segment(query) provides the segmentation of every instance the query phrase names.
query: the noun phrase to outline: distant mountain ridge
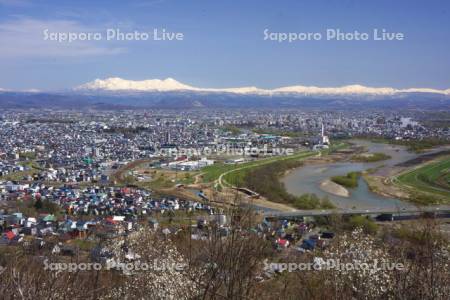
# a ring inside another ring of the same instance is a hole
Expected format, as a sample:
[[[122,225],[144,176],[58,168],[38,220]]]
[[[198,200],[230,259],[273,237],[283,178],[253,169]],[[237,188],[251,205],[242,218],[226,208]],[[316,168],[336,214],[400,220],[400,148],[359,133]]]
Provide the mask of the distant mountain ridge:
[[[326,110],[333,109],[353,109],[357,110],[374,109],[419,109],[450,110],[450,89],[442,90],[423,88],[416,88],[404,89],[367,87],[360,85],[353,85],[338,87],[291,86],[272,89],[262,89],[255,87],[225,88],[199,88],[179,82],[171,78],[134,81],[117,78],[108,78],[103,80],[97,79],[69,90],[45,92],[36,90],[20,91],[0,90],[0,108],[10,108],[19,109],[32,108],[105,109],[137,109],[141,108],[170,109],[201,109],[205,108],[224,109],[318,109]]]
[[[427,88],[420,88],[398,89],[387,87],[368,87],[361,85],[350,85],[339,87],[327,87],[305,86],[299,85],[282,87],[273,89],[263,89],[252,86],[248,87],[228,88],[204,88],[194,87],[180,82],[172,78],[167,78],[163,80],[155,79],[136,81],[113,77],[115,78],[97,79],[79,86],[74,89],[76,91],[110,91],[108,92],[121,91],[151,92],[184,91],[221,93],[249,94],[262,95],[292,94],[307,95],[377,95],[375,96],[402,94],[407,93],[426,93],[446,95],[450,95],[450,89],[443,90]]]

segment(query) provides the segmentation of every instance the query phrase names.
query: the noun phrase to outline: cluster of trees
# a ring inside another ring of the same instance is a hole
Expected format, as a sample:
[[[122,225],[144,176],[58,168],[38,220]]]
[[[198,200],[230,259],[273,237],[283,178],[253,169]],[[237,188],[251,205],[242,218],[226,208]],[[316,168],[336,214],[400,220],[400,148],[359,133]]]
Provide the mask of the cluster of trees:
[[[313,209],[317,208],[330,209],[336,208],[335,207],[328,197],[319,198],[316,194],[302,194],[304,195],[294,197],[296,198],[293,203],[293,204],[296,208],[303,209]]]
[[[442,235],[437,223],[432,220],[422,220],[413,224],[409,224],[395,228],[386,228],[377,235],[367,235],[361,230],[339,232],[331,245],[323,252],[319,251],[298,255],[293,254],[284,260],[296,262],[310,262],[316,257],[339,259],[341,264],[352,263],[356,261],[368,263],[370,267],[375,261],[379,267],[382,262],[396,265],[400,264],[403,269],[378,269],[374,268],[369,271],[359,270],[338,269],[286,272],[272,280],[265,282],[261,284],[260,299],[429,299],[448,299],[450,295],[450,288],[447,283],[450,276],[450,264],[448,238]]]
[[[61,207],[57,204],[47,199],[42,200],[41,198],[34,200],[29,196],[24,199],[19,201],[18,201],[11,207],[10,212],[14,212],[21,211],[24,215],[32,217],[36,217],[40,214],[52,214],[58,216],[61,214]]]
[[[39,198],[34,202],[33,207],[35,208],[38,213],[42,213],[57,214],[59,213],[61,209],[58,204],[55,203],[50,201],[51,200],[45,199],[43,202],[41,198]]]
[[[27,160],[31,160],[36,158],[36,153],[34,151],[30,151],[28,152],[20,152],[19,154],[19,158]]]
[[[232,135],[237,135],[241,133],[241,128],[238,127],[233,125],[226,125],[228,126],[224,126],[223,129],[224,131],[228,131],[231,132]]]
[[[236,176],[230,181],[228,177],[226,180],[236,186],[244,186],[259,193],[271,201],[281,203],[289,204],[301,209],[330,208],[334,207],[330,201],[326,198],[320,199],[316,194],[307,194],[300,196],[293,195],[287,192],[283,183],[278,179],[287,171],[296,168],[302,165],[302,161],[292,160],[282,160],[276,162],[257,167],[249,170],[249,171],[240,173]]]
[[[371,219],[367,217],[359,215],[349,217],[346,223],[346,225],[350,230],[354,230],[358,228],[361,228],[365,233],[370,234],[376,234],[378,229],[378,225]]]
[[[351,172],[344,176],[334,176],[330,179],[334,182],[345,187],[350,188],[356,188],[358,185],[358,180],[361,175],[361,173],[359,172]]]
[[[279,176],[288,170],[301,166],[302,162],[291,160],[285,160],[274,163],[271,163],[251,169],[246,172],[245,176],[238,176],[233,180],[228,182],[236,186],[244,186],[259,193],[274,202],[285,203],[292,203],[296,200],[295,196],[288,193],[285,188],[283,183],[279,181]]]

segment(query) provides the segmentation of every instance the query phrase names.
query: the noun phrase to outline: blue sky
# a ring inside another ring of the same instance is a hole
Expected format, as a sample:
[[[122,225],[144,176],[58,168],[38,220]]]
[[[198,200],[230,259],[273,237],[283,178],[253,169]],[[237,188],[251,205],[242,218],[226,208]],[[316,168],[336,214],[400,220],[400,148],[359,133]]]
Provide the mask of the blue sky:
[[[98,78],[117,77],[136,80],[172,77],[187,84],[203,87],[218,87],[255,86],[266,88],[294,85],[338,86],[352,84],[406,88],[411,87],[450,88],[450,1],[381,0],[375,1],[341,0],[322,1],[318,0],[271,1],[255,0],[251,1],[159,0],[111,1],[62,1],[0,0],[0,88],[13,89],[38,89],[47,90],[69,88]],[[103,32],[108,28],[119,28],[124,31],[150,31],[155,28],[184,33],[184,41],[89,41],[70,43],[44,41],[43,30],[48,29],[52,32],[76,31]],[[338,28],[347,32],[357,31],[370,33],[375,28],[404,33],[406,37],[404,41],[316,41],[286,42],[264,41],[264,29],[274,32],[323,32],[328,28]]]

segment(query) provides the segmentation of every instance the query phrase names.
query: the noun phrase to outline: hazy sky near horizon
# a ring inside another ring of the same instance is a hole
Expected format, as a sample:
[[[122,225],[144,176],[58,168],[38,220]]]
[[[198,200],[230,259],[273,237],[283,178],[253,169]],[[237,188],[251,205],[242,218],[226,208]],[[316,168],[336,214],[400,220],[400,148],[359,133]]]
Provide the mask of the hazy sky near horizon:
[[[338,86],[356,84],[379,87],[388,86],[397,88],[424,87],[443,89],[450,88],[450,1],[384,0],[375,1],[339,0],[324,1],[316,0],[268,1],[146,0],[124,1],[0,0],[0,89],[35,89],[49,90],[70,88],[98,78],[117,77],[136,80],[171,77],[190,85],[202,87],[226,87],[253,86],[268,88],[292,85]],[[128,41],[106,40],[106,29],[118,29],[124,32],[151,32],[155,29],[183,33],[183,41],[154,41],[151,36],[147,41]],[[264,40],[264,29],[270,32],[309,32],[322,34],[323,40],[283,42]],[[44,29],[49,33],[80,32],[102,33],[102,40],[63,42],[45,39]],[[344,41],[326,40],[326,29],[339,29],[343,32],[368,32],[370,37],[368,41]],[[406,38],[402,41],[373,41],[372,36],[374,28],[403,33]]]

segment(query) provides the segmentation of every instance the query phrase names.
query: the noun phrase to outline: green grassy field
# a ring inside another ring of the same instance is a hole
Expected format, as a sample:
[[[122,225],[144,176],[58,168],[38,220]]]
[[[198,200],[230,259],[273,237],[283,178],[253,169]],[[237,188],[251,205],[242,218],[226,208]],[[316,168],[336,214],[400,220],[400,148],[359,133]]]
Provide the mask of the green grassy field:
[[[406,187],[412,189],[419,194],[425,194],[436,198],[442,201],[438,202],[450,202],[450,187],[448,181],[450,177],[450,157],[447,157],[439,161],[431,163],[408,172],[404,173],[397,177],[397,182],[401,185]]]
[[[239,165],[219,163],[203,168],[202,171],[204,172],[202,176],[203,178],[203,182],[211,182],[217,179],[221,174],[234,169],[238,168]]]

